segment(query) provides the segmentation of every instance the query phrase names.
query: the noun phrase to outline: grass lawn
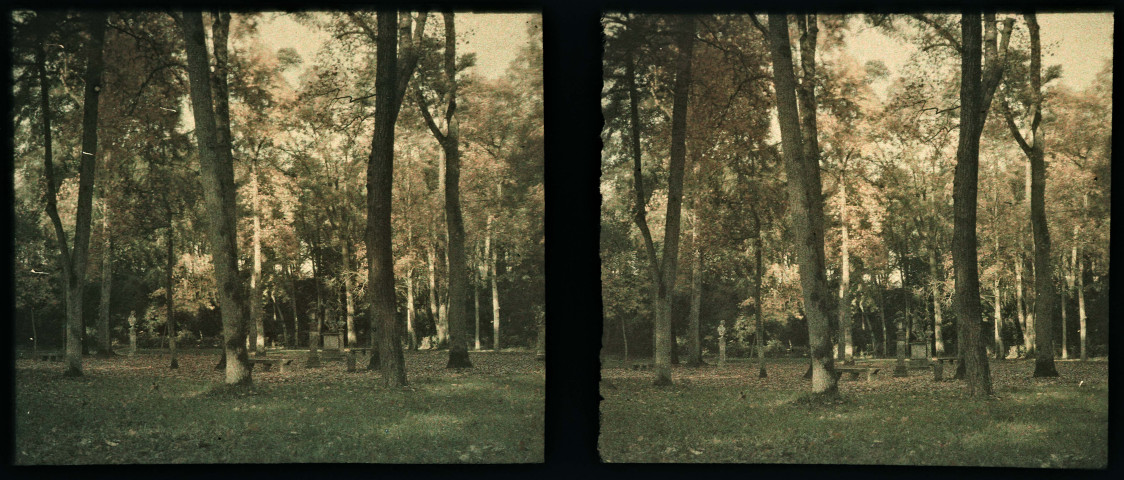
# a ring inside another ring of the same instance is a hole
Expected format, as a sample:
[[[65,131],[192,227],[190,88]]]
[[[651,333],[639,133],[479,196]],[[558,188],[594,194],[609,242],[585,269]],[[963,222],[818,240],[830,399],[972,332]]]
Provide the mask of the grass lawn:
[[[1008,466],[1019,467],[1106,468],[1108,456],[1108,361],[1058,361],[1059,379],[1032,379],[1033,361],[991,361],[991,372],[997,398],[976,400],[966,396],[962,381],[933,382],[930,370],[912,370],[909,378],[892,378],[892,361],[869,382],[844,375],[840,382],[840,400],[828,404],[799,401],[810,388],[810,381],[801,378],[808,365],[805,359],[768,360],[768,378],[758,379],[756,364],[737,359],[722,367],[674,368],[672,387],[653,387],[651,371],[624,370],[619,362],[609,361],[602,370],[600,455],[607,462],[799,463]]]
[[[343,462],[406,462],[410,463],[483,462],[542,462],[544,441],[544,366],[530,353],[469,353],[476,368],[463,371],[446,371],[447,352],[406,352],[409,389],[389,389],[380,385],[378,372],[346,372],[343,361],[330,361],[315,370],[297,366],[286,373],[254,371],[252,388],[231,390],[219,387],[224,374],[212,370],[219,353],[187,351],[181,354],[179,370],[167,370],[168,355],[152,353],[106,360],[86,358],[84,378],[64,378],[64,364],[25,359],[17,360],[15,383],[15,464]]]

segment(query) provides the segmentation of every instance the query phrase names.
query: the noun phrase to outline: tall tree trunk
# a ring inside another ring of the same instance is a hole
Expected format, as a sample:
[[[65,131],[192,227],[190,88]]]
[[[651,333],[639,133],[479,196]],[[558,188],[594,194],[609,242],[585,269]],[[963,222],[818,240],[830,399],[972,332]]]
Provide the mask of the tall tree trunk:
[[[840,342],[842,346],[839,357],[845,364],[853,363],[852,321],[850,307],[851,300],[850,295],[850,272],[849,241],[846,182],[841,177],[840,186],[840,194],[842,198],[841,217],[841,268],[840,291],[839,295],[840,301],[838,314],[840,333]]]
[[[272,305],[274,323],[280,323],[282,330],[282,345],[286,346],[290,345],[290,339],[289,330],[281,312],[275,295],[275,287],[270,289],[270,297]]]
[[[1035,290],[1033,315],[1028,318],[1028,329],[1036,351],[1034,377],[1054,377],[1058,375],[1054,362],[1053,335],[1055,296],[1051,267],[1051,245],[1046,216],[1044,198],[1045,183],[1044,140],[1039,131],[1042,116],[1041,111],[1043,98],[1041,90],[1041,51],[1040,30],[1035,13],[1028,13],[1024,15],[1030,36],[1030,59],[1029,80],[1032,97],[1029,142],[1024,137],[1015,123],[1009,108],[1004,108],[1007,124],[1014,138],[1028,158],[1028,193],[1034,244],[1034,261],[1033,265]]]
[[[479,290],[479,283],[474,278],[473,285],[474,315],[475,326],[474,349],[478,351],[481,349],[480,332],[480,313]],[[479,268],[477,268],[477,273],[479,272]]]
[[[110,211],[108,201],[105,200],[103,220],[103,233],[104,237],[101,269],[102,277],[100,296],[98,331],[99,335],[99,341],[98,356],[102,358],[109,358],[116,355],[112,348],[109,323],[110,300],[112,281],[112,242],[109,229]]]
[[[1001,312],[1001,294],[998,274],[993,282],[994,312],[994,325],[995,343],[997,347],[996,359],[1004,359],[1006,356],[1006,351],[1002,336],[1002,324],[1003,324]]]
[[[293,315],[293,328],[292,347],[299,347],[300,331],[299,318],[297,304],[297,295],[296,282],[294,268],[292,265],[286,265],[290,282],[291,293],[290,296],[290,302]]]
[[[400,63],[398,49],[399,37],[411,39],[411,22],[408,14],[401,14],[405,21],[402,25],[394,12],[385,10],[377,13],[376,92],[384,92],[376,97],[375,125],[367,174],[367,198],[368,220],[365,236],[369,258],[368,298],[370,302],[371,330],[379,332],[379,365],[383,383],[391,388],[408,385],[399,331],[395,315],[395,303],[391,216],[395,125],[408,82],[417,64],[417,45],[424,30],[425,14],[420,14],[417,18],[412,40],[407,40],[402,47]]]
[[[755,238],[754,255],[755,259],[754,278],[755,314],[756,342],[759,371],[758,378],[767,378],[767,373],[765,363],[764,336],[765,338],[765,331],[763,319],[763,308],[761,287],[762,285],[762,259],[763,241],[761,234],[760,221],[756,212],[754,212],[755,224]]]
[[[654,327],[655,333],[654,357],[655,385],[668,385],[672,383],[670,370],[672,350],[674,346],[671,309],[677,271],[684,174],[685,175],[687,114],[695,31],[695,20],[693,16],[682,16],[676,37],[677,53],[671,124],[671,135],[667,205],[660,289],[658,293],[660,307]]]
[[[499,352],[501,344],[500,328],[501,322],[501,312],[498,285],[497,267],[498,259],[498,249],[493,245],[491,250],[490,265],[490,275],[492,308],[493,330],[493,350]]]
[[[98,109],[104,66],[103,50],[107,19],[107,13],[91,11],[87,19],[90,38],[86,51],[87,63],[83,109],[79,175],[80,175],[73,251],[66,252],[65,236],[60,236],[63,256],[69,256],[66,287],[68,292],[67,313],[67,341],[66,346],[67,376],[79,376],[83,375],[82,362],[84,327],[83,318],[83,301],[86,281],[87,261],[91,227],[92,205],[98,136]],[[44,118],[49,117],[47,94],[43,92]],[[41,67],[42,86],[46,86],[45,67]],[[48,181],[54,183],[53,174],[48,170]],[[45,130],[50,130],[47,118],[44,121]],[[56,231],[61,233],[61,223],[56,223]],[[48,155],[46,163],[52,162]]]
[[[343,245],[343,263],[344,289],[346,316],[346,339],[348,347],[356,346],[358,342],[355,320],[354,289],[354,273],[352,270],[352,249],[350,239],[349,230],[346,226],[341,237]],[[412,300],[408,307],[407,313],[412,321]],[[407,273],[407,281],[411,277]],[[411,322],[410,330],[412,334],[412,322]],[[412,288],[410,292],[412,295]]]
[[[305,366],[309,368],[312,368],[321,366],[319,351],[323,329],[323,316],[324,312],[323,307],[319,266],[321,259],[319,251],[319,224],[316,225],[316,233],[311,247],[312,253],[312,278],[316,295],[316,307],[314,311],[315,325],[310,325],[308,337],[308,345],[309,351]]]
[[[168,226],[166,252],[166,299],[168,326],[168,333],[170,352],[170,363],[169,368],[174,369],[178,369],[178,363],[174,311],[174,267],[175,263],[174,250],[174,229],[172,225],[170,209],[169,211],[168,218]]]
[[[943,356],[945,351],[942,329],[943,329],[942,300],[942,293],[940,288],[941,282],[939,276],[938,261],[942,258],[936,254],[936,247],[934,244],[929,250],[930,275],[932,288],[931,292],[933,305],[934,325],[934,351],[937,356]]]
[[[837,379],[834,369],[831,344],[829,292],[825,275],[822,192],[818,160],[818,148],[815,143],[814,56],[815,37],[817,29],[815,15],[809,19],[799,16],[802,29],[801,53],[806,86],[801,89],[801,110],[797,109],[796,87],[786,16],[782,14],[768,14],[769,48],[773,64],[773,76],[787,177],[789,204],[793,209],[795,246],[800,260],[800,274],[806,317],[808,321],[812,377],[812,393],[833,395],[837,390]],[[802,130],[800,113],[803,113],[804,125]]]
[[[879,312],[882,331],[882,356],[888,356],[888,330],[886,316],[885,300],[884,296],[885,288],[883,283],[876,280],[876,288],[878,288],[879,294]],[[878,276],[875,277],[877,280]]]
[[[1016,256],[1015,268],[1016,274],[1016,304],[1017,316],[1020,328],[1021,336],[1023,343],[1024,351],[1029,355],[1031,347],[1027,321],[1024,307],[1023,286],[1023,279],[1022,272],[1023,262],[1022,262],[1021,254]]]
[[[252,249],[253,253],[250,290],[250,328],[251,350],[256,354],[264,353],[265,346],[263,313],[261,308],[262,298],[261,272],[262,268],[260,211],[259,184],[257,168],[257,159],[253,157],[251,165],[251,186],[253,225],[252,240]]]
[[[407,332],[410,351],[416,351],[418,347],[417,340],[414,303],[415,303],[414,291],[413,266],[407,269],[406,285],[407,283]]]
[[[1079,334],[1080,346],[1080,358],[1083,362],[1087,360],[1087,353],[1086,332],[1087,334],[1084,288],[1084,261],[1083,252],[1078,247],[1076,277],[1078,301]]]
[[[1002,74],[1003,65],[996,47],[995,13],[985,14],[986,42],[981,38],[981,19],[979,13],[964,12],[961,17],[962,55],[960,99],[960,127],[953,195],[954,205],[954,228],[952,249],[955,283],[953,309],[958,319],[958,338],[969,396],[986,396],[992,393],[989,366],[980,331],[981,316],[976,228],[979,150],[980,138],[992,97]],[[1005,54],[1012,24],[1009,20],[1004,31],[1000,50]],[[987,69],[981,67],[981,50],[985,42],[987,47]]]
[[[422,93],[417,91],[418,106],[427,125],[443,149],[444,157],[443,179],[444,209],[446,220],[447,302],[449,338],[449,359],[446,368],[472,368],[468,353],[467,322],[467,290],[468,274],[464,242],[465,238],[463,219],[460,203],[460,149],[459,122],[457,116],[456,43],[455,16],[451,11],[443,14],[445,35],[444,56],[445,112],[444,116],[446,131],[442,132],[433,119]]]
[[[1067,338],[1067,303],[1069,291],[1072,287],[1072,282],[1070,273],[1072,266],[1067,261],[1068,257],[1064,251],[1061,256],[1061,261],[1063,272],[1063,287],[1060,304],[1062,330],[1061,347],[1061,359],[1068,359]]]
[[[702,277],[701,252],[696,242],[693,258],[691,298],[689,317],[688,338],[688,355],[687,366],[700,366],[704,364],[701,352],[701,345],[699,335],[700,321],[699,317],[701,308],[701,275]],[[692,236],[695,237],[694,231]]]
[[[232,153],[230,145],[229,124],[219,125],[219,118],[228,119],[227,112],[226,66],[227,32],[229,25],[229,13],[222,13],[216,16],[213,35],[216,55],[215,92],[213,98],[201,11],[185,11],[182,15],[182,25],[184,32],[192,106],[195,118],[195,130],[200,160],[201,179],[205,198],[210,240],[223,325],[226,383],[247,385],[253,382],[245,343],[247,327],[244,315],[245,291],[239,280],[236,234],[236,208]]]
[[[435,263],[436,261],[435,246],[432,242],[428,247],[427,254],[429,279],[429,312],[434,325],[437,338],[437,344],[443,343],[444,339],[444,332],[439,317],[437,294],[436,269]],[[436,242],[435,235],[432,240]]]

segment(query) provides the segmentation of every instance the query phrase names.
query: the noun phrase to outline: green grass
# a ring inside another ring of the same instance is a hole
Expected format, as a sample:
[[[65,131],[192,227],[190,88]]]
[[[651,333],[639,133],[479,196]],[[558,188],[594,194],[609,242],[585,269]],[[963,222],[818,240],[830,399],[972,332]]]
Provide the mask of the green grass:
[[[78,379],[63,378],[63,364],[26,360],[17,361],[16,388],[15,464],[340,462],[397,462],[420,463],[467,462],[540,462],[543,458],[544,377],[542,363],[533,361],[533,354],[471,353],[476,368],[461,372],[444,370],[445,352],[406,353],[410,389],[391,389],[381,386],[378,372],[346,373],[343,362],[329,362],[317,369],[296,368],[287,373],[255,371],[252,388],[226,388],[221,386],[222,374],[211,369],[218,356],[189,353],[181,356],[179,371],[165,369],[167,356],[149,355],[109,360],[86,359],[86,375]]]
[[[1058,362],[1059,379],[1036,380],[1029,378],[1034,366],[1028,361],[992,362],[997,399],[973,399],[966,396],[961,381],[934,382],[928,372],[912,371],[910,378],[892,378],[885,368],[869,383],[844,376],[840,383],[841,396],[834,402],[806,401],[810,382],[802,379],[807,360],[775,360],[768,363],[769,379],[757,379],[756,364],[733,362],[723,367],[675,368],[675,386],[662,388],[651,386],[651,374],[607,367],[602,373],[608,384],[602,383],[600,454],[608,462],[815,463],[1100,468],[1107,466],[1108,362]]]

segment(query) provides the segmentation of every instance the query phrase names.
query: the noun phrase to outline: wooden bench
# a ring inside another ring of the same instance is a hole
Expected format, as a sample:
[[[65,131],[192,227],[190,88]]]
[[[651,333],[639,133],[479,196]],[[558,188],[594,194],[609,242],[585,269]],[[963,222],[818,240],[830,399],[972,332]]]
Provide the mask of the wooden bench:
[[[881,367],[870,365],[853,365],[849,366],[835,366],[836,373],[841,376],[843,372],[850,373],[852,379],[857,379],[860,373],[866,372],[866,381],[872,381],[872,376],[880,371]]]
[[[279,373],[284,373],[288,370],[286,367],[292,364],[293,359],[285,358],[251,358],[250,361],[251,365],[262,365],[262,371],[270,371],[273,365],[279,365]]]
[[[636,363],[631,366],[632,371],[633,370],[650,370],[652,366],[651,364],[643,363]]]

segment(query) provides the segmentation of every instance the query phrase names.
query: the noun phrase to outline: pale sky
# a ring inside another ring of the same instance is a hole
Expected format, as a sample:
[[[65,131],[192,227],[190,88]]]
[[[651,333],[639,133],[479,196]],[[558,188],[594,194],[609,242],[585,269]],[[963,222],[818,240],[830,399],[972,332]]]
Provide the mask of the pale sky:
[[[528,13],[485,14],[469,13],[457,13],[456,19],[458,42],[458,54],[474,52],[477,57],[477,64],[470,71],[485,78],[494,79],[503,75],[511,61],[515,59],[519,49],[529,41],[526,26],[534,14]],[[329,36],[323,32],[316,31],[296,23],[288,15],[279,14],[271,22],[264,22],[259,30],[262,42],[275,50],[288,47],[296,49],[305,63],[302,67],[307,67],[315,57],[316,52]],[[296,87],[300,72],[291,71],[285,74],[290,83]]]
[[[1056,64],[1062,65],[1062,77],[1056,82],[1064,84],[1075,90],[1081,90],[1089,86],[1104,66],[1106,60],[1113,59],[1113,13],[1059,13],[1038,15],[1044,52],[1043,67]],[[861,64],[869,60],[880,59],[885,63],[893,77],[899,76],[910,55],[916,49],[889,38],[873,28],[859,26],[847,37],[846,52]],[[879,93],[883,95],[886,82],[874,85]],[[1026,29],[1020,18],[1016,28]]]

